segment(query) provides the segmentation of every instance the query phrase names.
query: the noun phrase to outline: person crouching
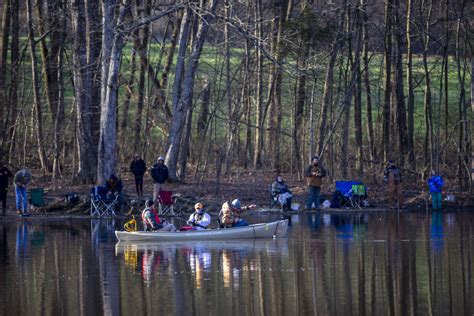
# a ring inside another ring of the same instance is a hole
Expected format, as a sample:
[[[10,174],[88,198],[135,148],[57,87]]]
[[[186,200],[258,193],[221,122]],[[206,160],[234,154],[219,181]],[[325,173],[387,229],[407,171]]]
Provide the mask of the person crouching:
[[[193,227],[192,230],[203,230],[207,229],[211,222],[211,218],[209,214],[204,211],[203,206],[201,203],[196,203],[195,206],[195,212],[191,214],[187,222],[187,224]]]

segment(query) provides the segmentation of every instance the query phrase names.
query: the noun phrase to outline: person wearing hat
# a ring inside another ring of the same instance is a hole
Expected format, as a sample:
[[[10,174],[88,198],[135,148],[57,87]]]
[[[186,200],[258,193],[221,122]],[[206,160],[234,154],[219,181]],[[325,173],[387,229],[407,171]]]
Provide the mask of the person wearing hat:
[[[5,215],[7,203],[7,195],[9,182],[9,178],[13,177],[13,175],[9,169],[5,166],[4,165],[3,161],[0,160],[0,199],[2,202],[2,214]]]
[[[138,155],[135,155],[134,159],[131,164],[130,167],[130,171],[133,173],[135,181],[136,191],[138,197],[142,197],[143,195],[143,178],[147,168],[145,161]]]
[[[393,160],[389,160],[385,169],[384,170],[384,175],[383,179],[387,186],[387,196],[389,207],[392,208],[398,207],[399,208],[403,208],[403,195],[401,186],[402,178],[401,173],[399,168],[395,165]],[[394,201],[397,201],[397,206],[394,206]]]
[[[306,210],[311,210],[313,203],[314,203],[317,210],[321,207],[319,202],[322,182],[322,178],[326,176],[326,172],[324,168],[319,164],[319,156],[313,156],[310,165],[306,169],[305,174],[307,182],[308,188],[308,197],[306,203]]]
[[[187,224],[193,226],[193,230],[203,230],[207,229],[211,222],[211,218],[209,214],[204,211],[202,203],[196,203],[195,206],[195,212],[191,214],[187,222]]]
[[[254,204],[247,206],[241,206],[241,203],[239,199],[235,199],[231,202],[227,201],[222,206],[222,208],[219,214],[219,218],[222,226],[227,227],[240,227],[249,225],[246,221],[241,218],[240,215],[243,211],[254,208],[257,206]]]
[[[151,176],[153,180],[154,185],[153,186],[153,199],[155,202],[157,201],[159,196],[159,192],[164,189],[164,183],[167,181],[168,177],[168,169],[166,165],[164,163],[164,159],[161,155],[157,160],[157,163],[152,166],[151,171]]]

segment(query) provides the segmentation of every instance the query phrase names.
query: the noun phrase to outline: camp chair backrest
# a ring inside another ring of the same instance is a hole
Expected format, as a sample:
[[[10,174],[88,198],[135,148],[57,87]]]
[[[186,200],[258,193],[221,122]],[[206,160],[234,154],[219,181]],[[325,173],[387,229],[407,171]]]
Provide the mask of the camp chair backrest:
[[[366,190],[365,185],[361,184],[356,184],[358,185],[352,185],[352,194],[355,196],[365,196],[366,194]]]
[[[30,188],[31,204],[38,207],[40,207],[46,205],[45,201],[44,200],[44,190],[41,188],[32,188],[31,190]]]
[[[160,191],[159,193],[159,197],[160,201],[159,202],[164,205],[171,205],[173,204],[172,191]]]
[[[351,193],[353,185],[358,185],[362,184],[362,182],[356,181],[336,181],[336,191],[342,192],[341,193],[342,195],[348,197]]]
[[[91,195],[97,200],[105,200],[107,197],[107,188],[103,186],[96,186],[91,189]]]

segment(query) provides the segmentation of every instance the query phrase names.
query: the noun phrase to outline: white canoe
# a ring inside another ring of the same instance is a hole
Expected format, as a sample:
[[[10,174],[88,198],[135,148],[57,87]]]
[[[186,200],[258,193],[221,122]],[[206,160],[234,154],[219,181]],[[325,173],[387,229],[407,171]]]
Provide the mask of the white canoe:
[[[115,231],[116,236],[119,241],[169,241],[192,240],[226,240],[233,239],[262,238],[285,237],[288,226],[288,220],[284,219],[268,223],[253,224],[248,226],[231,228],[213,229],[197,231],[172,232],[162,231],[147,232],[141,231],[133,232],[119,231]]]

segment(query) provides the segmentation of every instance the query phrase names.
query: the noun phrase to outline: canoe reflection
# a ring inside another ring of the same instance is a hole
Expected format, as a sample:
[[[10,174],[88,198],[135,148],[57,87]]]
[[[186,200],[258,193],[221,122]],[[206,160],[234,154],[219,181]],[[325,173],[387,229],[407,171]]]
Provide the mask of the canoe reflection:
[[[122,256],[126,266],[140,272],[145,284],[149,284],[153,282],[155,276],[173,271],[177,273],[192,274],[195,288],[200,289],[205,280],[216,274],[221,275],[224,287],[229,287],[234,283],[237,287],[241,269],[254,271],[259,270],[259,266],[255,259],[257,254],[261,256],[275,255],[288,256],[288,243],[286,239],[271,240],[226,241],[220,242],[215,241],[197,242],[162,242],[158,243],[146,242],[139,243],[129,242],[117,242],[115,248],[115,253],[118,258]]]

